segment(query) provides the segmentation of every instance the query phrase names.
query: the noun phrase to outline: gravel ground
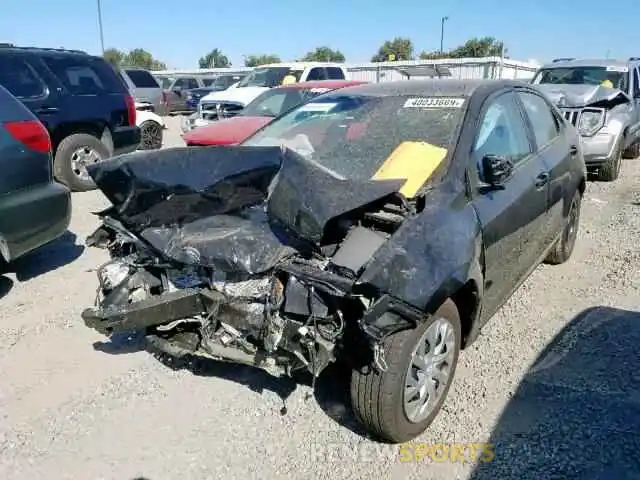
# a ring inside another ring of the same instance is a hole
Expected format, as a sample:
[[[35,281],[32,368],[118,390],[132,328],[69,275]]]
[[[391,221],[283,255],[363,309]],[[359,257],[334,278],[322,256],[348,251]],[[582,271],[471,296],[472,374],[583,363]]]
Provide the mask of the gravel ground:
[[[639,340],[637,315],[640,304],[638,260],[640,161],[625,161],[620,180],[612,184],[589,183],[583,206],[581,228],[573,259],[560,267],[541,266],[489,323],[480,339],[462,355],[456,378],[443,410],[429,431],[413,443],[427,444],[494,442],[495,461],[475,468],[472,462],[433,461],[403,462],[398,447],[375,443],[360,435],[341,390],[346,378],[339,372],[332,372],[319,380],[316,399],[309,398],[310,387],[272,379],[250,369],[211,362],[184,369],[173,369],[145,351],[139,338],[121,338],[111,342],[83,326],[79,313],[93,301],[97,284],[94,269],[107,258],[103,251],[83,248],[84,237],[98,225],[91,213],[107,205],[98,192],[75,194],[71,234],[19,262],[12,273],[0,277],[1,319],[3,334],[0,338],[0,479],[107,479],[308,478],[406,478],[427,479],[480,478],[553,478],[552,465],[565,466],[577,474],[591,458],[590,474],[597,472],[600,464],[634,465],[637,472],[640,442],[629,425],[640,426],[640,377],[629,367],[639,360],[631,341]],[[178,117],[168,119],[167,145],[180,145]],[[526,375],[531,365],[551,342],[555,347],[544,365]],[[618,423],[602,424],[603,417],[626,414]],[[580,435],[568,435],[568,423],[583,429]],[[554,338],[569,324],[569,331],[559,340]],[[601,454],[605,445],[619,454]],[[285,395],[288,414],[281,414]],[[572,416],[571,423],[555,414]],[[614,478],[609,470],[602,478]]]

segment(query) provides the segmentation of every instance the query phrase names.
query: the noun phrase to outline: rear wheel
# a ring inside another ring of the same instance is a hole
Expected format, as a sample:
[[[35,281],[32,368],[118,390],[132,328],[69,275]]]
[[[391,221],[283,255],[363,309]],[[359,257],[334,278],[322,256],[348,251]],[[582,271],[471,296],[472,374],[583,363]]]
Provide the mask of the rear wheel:
[[[139,149],[144,150],[153,150],[160,149],[162,146],[163,129],[159,123],[152,120],[147,120],[140,125],[141,135],[141,141]]]
[[[566,223],[560,238],[556,243],[553,249],[545,260],[546,263],[555,265],[564,263],[570,258],[574,248],[579,226],[580,211],[581,203],[581,194],[577,190],[571,203]]]
[[[461,327],[459,314],[455,305],[451,300],[447,300],[428,320],[413,329],[399,332],[388,337],[383,343],[387,370],[382,373],[368,366],[365,370],[356,370],[352,373],[351,386],[351,400],[356,417],[367,430],[385,440],[398,443],[408,441],[425,431],[437,415],[448,393],[456,369],[461,343]]]
[[[86,168],[89,165],[104,160],[110,156],[107,147],[97,138],[89,134],[81,133],[73,134],[63,139],[58,146],[54,160],[54,170],[56,179],[65,184],[73,191],[86,191],[95,189],[95,184],[89,175]]]

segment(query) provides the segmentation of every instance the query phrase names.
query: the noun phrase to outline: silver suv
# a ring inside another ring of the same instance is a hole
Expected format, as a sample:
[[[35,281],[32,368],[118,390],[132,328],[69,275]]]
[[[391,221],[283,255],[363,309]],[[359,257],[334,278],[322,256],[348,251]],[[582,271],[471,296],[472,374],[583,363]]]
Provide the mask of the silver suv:
[[[167,105],[166,97],[161,86],[153,75],[148,71],[140,68],[124,67],[120,69],[119,73],[137,103],[150,103],[154,112],[159,115],[166,115]]]
[[[622,158],[635,158],[640,156],[640,58],[633,57],[626,61],[603,59],[583,59],[561,58],[543,66],[537,71],[532,81],[556,104],[566,119],[576,127],[581,136],[585,161],[589,170],[596,172],[601,181],[613,181],[618,177]]]

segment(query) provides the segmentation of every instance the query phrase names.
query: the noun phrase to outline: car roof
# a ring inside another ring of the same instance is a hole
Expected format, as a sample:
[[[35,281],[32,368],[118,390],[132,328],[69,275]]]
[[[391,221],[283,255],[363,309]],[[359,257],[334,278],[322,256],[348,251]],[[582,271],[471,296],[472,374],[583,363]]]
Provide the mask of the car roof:
[[[497,90],[508,87],[517,86],[530,86],[523,81],[496,79],[498,80],[482,79],[467,80],[451,79],[426,79],[424,80],[403,80],[375,83],[367,83],[358,86],[348,87],[349,93],[371,96],[383,96],[428,95],[443,96],[447,95],[456,96],[469,97],[478,89],[483,87],[489,90]]]
[[[89,57],[96,57],[85,52],[86,51],[68,49],[58,48],[30,47],[24,47],[7,44],[0,44],[0,53],[21,54],[28,54],[45,55],[49,56],[54,55],[76,56]]]
[[[295,90],[302,89],[321,88],[334,89],[365,84],[369,82],[354,80],[319,80],[315,81],[311,81],[294,83],[283,86],[276,87],[273,89],[284,89]]]
[[[545,64],[540,68],[558,68],[581,67],[628,67],[632,63],[639,63],[637,62],[632,62],[613,59],[593,59],[586,58],[582,59],[572,59],[562,60]]]

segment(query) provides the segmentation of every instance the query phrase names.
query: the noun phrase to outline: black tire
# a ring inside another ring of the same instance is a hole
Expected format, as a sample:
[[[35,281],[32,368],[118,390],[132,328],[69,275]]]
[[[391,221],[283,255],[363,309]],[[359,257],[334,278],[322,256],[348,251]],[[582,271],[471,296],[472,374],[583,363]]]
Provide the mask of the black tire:
[[[141,141],[139,147],[140,150],[156,150],[162,148],[162,141],[163,133],[162,125],[152,120],[147,120],[140,125],[141,135]]]
[[[558,265],[567,262],[573,253],[579,227],[581,204],[582,195],[577,190],[570,206],[566,223],[561,236],[556,243],[554,247],[545,260],[545,264]]]
[[[455,374],[461,343],[461,325],[458,311],[452,300],[446,300],[440,308],[423,323],[416,328],[399,332],[388,337],[384,342],[385,359],[388,369],[382,373],[370,366],[352,371],[350,394],[353,410],[360,423],[371,433],[381,439],[396,443],[408,441],[423,433],[433,421],[445,400]],[[408,420],[404,407],[404,390],[407,374],[412,358],[413,350],[429,326],[442,317],[447,319],[453,327],[455,342],[453,357],[449,370],[449,377],[440,396],[425,419],[415,423]]]
[[[640,156],[640,140],[636,140],[632,145],[631,144],[623,154],[623,158],[628,159],[638,159]]]
[[[619,145],[610,159],[599,169],[597,178],[599,181],[608,182],[615,181],[619,176],[620,169],[622,161],[622,153],[621,146]]]
[[[81,133],[77,133],[68,136],[61,141],[56,151],[54,161],[54,174],[57,180],[66,185],[73,191],[87,191],[95,189],[95,184],[91,178],[80,176],[74,169],[72,157],[79,151],[83,149],[94,152],[100,158],[96,161],[104,160],[110,156],[108,149],[99,139],[89,134]]]

